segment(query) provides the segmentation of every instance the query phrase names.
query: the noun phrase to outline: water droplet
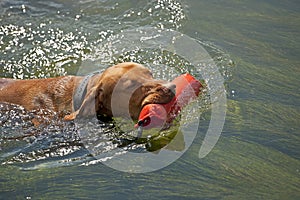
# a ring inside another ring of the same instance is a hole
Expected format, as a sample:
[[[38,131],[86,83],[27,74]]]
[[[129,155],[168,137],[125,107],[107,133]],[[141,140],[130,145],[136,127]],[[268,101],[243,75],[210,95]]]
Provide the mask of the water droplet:
[[[75,18],[75,20],[80,20],[78,19],[82,16],[80,15],[76,15]]]

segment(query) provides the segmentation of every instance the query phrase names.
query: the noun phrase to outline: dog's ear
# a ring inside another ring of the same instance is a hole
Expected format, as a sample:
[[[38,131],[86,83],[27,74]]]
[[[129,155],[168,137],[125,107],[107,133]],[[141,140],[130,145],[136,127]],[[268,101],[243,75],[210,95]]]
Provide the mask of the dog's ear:
[[[93,88],[91,88],[90,92],[86,95],[80,108],[74,112],[70,114],[65,116],[64,119],[67,121],[74,120],[75,118],[82,117],[89,117],[95,115],[96,115],[96,106],[99,106],[95,104],[98,103],[100,97],[99,96],[99,90],[95,87]]]

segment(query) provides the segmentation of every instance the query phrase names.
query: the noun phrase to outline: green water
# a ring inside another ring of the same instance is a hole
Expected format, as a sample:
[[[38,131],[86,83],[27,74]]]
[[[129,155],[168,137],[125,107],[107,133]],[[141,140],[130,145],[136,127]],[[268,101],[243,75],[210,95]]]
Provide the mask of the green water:
[[[134,174],[119,172],[100,163],[87,166],[72,163],[61,166],[43,167],[43,161],[36,170],[22,170],[22,163],[0,165],[0,199],[300,199],[300,125],[300,92],[299,88],[300,62],[299,58],[300,4],[296,1],[205,1],[187,0],[179,2],[183,9],[155,10],[158,1],[100,1],[75,3],[67,0],[57,0],[46,4],[41,1],[4,1],[0,3],[3,12],[0,23],[2,25],[12,24],[17,25],[32,23],[31,28],[44,22],[52,21],[50,27],[74,33],[75,38],[65,38],[64,42],[72,47],[74,41],[81,42],[74,50],[80,56],[92,49],[92,41],[100,31],[115,30],[144,25],[160,26],[175,29],[197,40],[221,49],[234,63],[233,67],[227,67],[229,76],[224,78],[227,91],[227,111],[226,120],[222,134],[217,144],[205,158],[199,160],[198,153],[207,125],[207,120],[201,121],[199,132],[191,147],[178,160],[167,167],[155,172],[140,174]],[[28,53],[31,44],[27,44],[14,52],[1,48],[1,76],[11,77],[18,72],[17,67],[8,70],[10,62],[14,67],[16,63],[10,58],[23,59],[23,52]],[[51,59],[50,55],[44,61],[49,63],[54,75],[60,74],[52,63],[60,63],[68,71],[77,66],[78,62],[68,65],[71,61],[80,59],[68,52],[66,46],[54,50],[53,45],[50,49],[54,55],[65,54],[60,59]],[[184,18],[177,17],[176,24],[168,22],[177,13],[184,14]],[[37,75],[48,76],[43,70],[33,75],[26,72],[29,78]],[[43,37],[33,34],[34,40],[44,41]],[[57,31],[51,32],[47,35],[57,35]],[[23,15],[22,4],[27,10]],[[81,27],[83,33],[75,31]],[[75,21],[76,15],[82,16]],[[151,7],[153,15],[149,15]],[[123,17],[133,12],[131,16]],[[178,5],[172,4],[173,8]]]

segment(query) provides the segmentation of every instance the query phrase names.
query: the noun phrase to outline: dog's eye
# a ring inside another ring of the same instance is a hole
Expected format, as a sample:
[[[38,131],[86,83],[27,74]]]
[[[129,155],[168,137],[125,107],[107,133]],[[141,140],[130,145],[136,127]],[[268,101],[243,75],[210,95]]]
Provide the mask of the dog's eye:
[[[170,90],[169,89],[165,87],[161,86],[159,87],[158,88],[157,86],[156,91],[166,93]]]

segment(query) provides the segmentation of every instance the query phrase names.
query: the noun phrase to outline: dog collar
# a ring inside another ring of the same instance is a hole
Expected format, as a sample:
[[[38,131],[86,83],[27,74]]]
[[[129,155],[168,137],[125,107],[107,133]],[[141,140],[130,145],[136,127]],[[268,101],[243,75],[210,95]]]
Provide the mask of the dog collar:
[[[97,74],[98,74],[102,73],[103,69],[102,71],[97,71],[90,74],[84,77],[84,78],[76,89],[73,96],[73,107],[75,111],[79,109],[80,108],[82,104],[87,91],[87,86],[90,79],[92,77]]]

